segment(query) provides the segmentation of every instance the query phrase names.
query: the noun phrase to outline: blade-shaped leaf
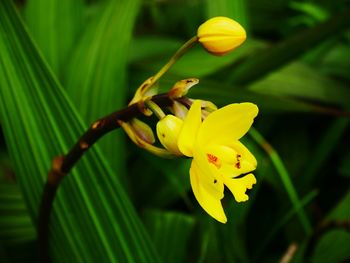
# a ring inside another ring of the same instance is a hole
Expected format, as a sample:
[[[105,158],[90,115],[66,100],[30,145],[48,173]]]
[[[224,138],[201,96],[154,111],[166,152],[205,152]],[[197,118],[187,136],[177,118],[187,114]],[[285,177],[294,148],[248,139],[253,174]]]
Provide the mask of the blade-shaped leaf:
[[[311,183],[317,180],[318,181],[322,180],[324,177],[319,174],[329,161],[329,160],[335,152],[336,148],[340,142],[341,138],[345,135],[346,131],[349,126],[350,122],[348,118],[338,118],[331,123],[324,132],[322,130],[322,136],[313,154],[308,162],[309,163],[304,172],[303,177],[300,184],[305,189],[310,186]]]
[[[350,238],[350,234],[348,231],[340,229],[341,230],[333,230],[328,232],[321,237],[316,247],[311,260],[312,263],[322,263],[335,262],[333,263],[349,262],[350,258],[350,252],[349,248]]]
[[[206,9],[207,17],[210,18],[216,16],[225,16],[233,19],[237,21],[244,26],[245,30],[248,30],[249,26],[249,23],[247,13],[247,1],[243,0],[218,0],[214,1],[210,0],[206,0]]]
[[[346,43],[340,43],[336,46],[332,46],[334,47],[330,50],[329,50],[328,54],[323,56],[322,59],[321,67],[323,71],[330,75],[332,75],[349,81],[350,77],[348,73],[350,66],[350,48],[348,44]]]
[[[189,206],[189,201],[186,193],[190,187],[188,175],[189,167],[190,163],[182,160],[176,160],[176,159],[166,162],[160,162],[159,156],[154,156],[146,152],[139,152],[140,148],[136,148],[137,153],[132,153],[134,157],[133,165],[129,168],[130,183],[134,187],[131,189],[134,203],[149,207],[166,207],[170,204],[177,202],[181,199]],[[147,174],[147,176],[140,177],[139,174]],[[158,189],[155,191],[149,189]]]
[[[350,24],[349,8],[335,15],[323,23],[297,34],[291,36],[285,40],[262,51],[258,52],[237,67],[235,67],[230,76],[230,81],[237,84],[243,84],[250,83],[258,79],[277,68],[286,64],[301,55],[307,50],[317,45],[322,41],[326,40],[337,32],[338,32],[348,27]]]
[[[194,98],[198,98],[212,101],[219,105],[223,105],[236,102],[249,101],[258,105],[259,105],[259,109],[265,112],[274,112],[278,113],[289,112],[321,112],[326,109],[313,104],[298,100],[293,98],[275,95],[258,93],[248,89],[242,89],[241,86],[237,86],[226,84],[216,80],[204,80],[200,80],[200,83],[189,90],[189,97]],[[169,87],[179,79],[178,77],[169,76],[167,80],[163,80],[160,90],[166,92]]]
[[[348,220],[350,216],[350,211],[349,207],[350,201],[350,191],[344,194],[344,195],[338,203],[327,216],[327,219],[330,220]]]
[[[172,212],[148,211],[145,215],[145,222],[148,228],[148,230],[159,252],[163,262],[172,263],[185,262],[185,257],[188,252],[188,248],[189,238],[193,229],[194,225],[194,219],[190,216],[179,213]]]
[[[183,43],[180,41],[172,38],[150,37],[137,37],[130,43],[129,56],[128,58],[130,63],[137,62],[141,60],[156,56],[165,55],[170,58]],[[163,61],[166,62],[166,60]]]
[[[271,74],[265,78],[252,84],[249,88],[250,89],[256,92],[264,94],[270,94],[274,95],[296,97],[304,99],[342,106],[348,105],[348,99],[350,96],[350,91],[346,86],[323,75],[305,64],[296,62],[289,65]]]
[[[126,67],[128,48],[135,19],[139,6],[140,0],[121,1],[115,0],[111,0],[101,3],[100,9],[87,25],[81,39],[76,45],[66,73],[67,80],[65,85],[68,93],[77,107],[85,121],[91,122],[98,118],[123,106],[126,102]],[[99,142],[112,168],[120,170],[119,176],[123,174],[125,168],[123,167],[124,161],[123,139],[120,137],[108,135]]]
[[[200,46],[195,47],[183,57],[175,63],[173,67],[169,71],[169,73],[177,75],[183,78],[188,78],[189,76],[198,78],[202,78],[225,68],[241,60],[265,46],[262,41],[254,40],[248,41],[238,49],[227,56],[217,57],[209,54]],[[138,63],[143,68],[145,68],[151,71],[155,71],[161,68],[161,67],[166,61],[163,56],[159,61],[159,59],[151,57]],[[177,46],[180,47],[181,45]]]
[[[78,33],[81,29],[82,24],[83,0],[52,0],[48,1],[44,0],[31,0],[27,2],[25,12],[26,22],[34,39],[43,53],[46,59],[55,73],[59,73],[63,63],[67,60],[69,53],[77,38]]]
[[[0,215],[1,213],[0,222],[0,241],[5,243],[16,243],[26,241],[34,240],[36,237],[36,233],[31,220],[27,211],[22,195],[18,186],[14,183],[4,182],[0,182]]]
[[[22,191],[32,217],[35,221],[44,179],[49,168],[53,157],[66,152],[83,131],[85,126],[74,108],[37,51],[10,1],[0,1],[0,115],[5,137]],[[136,214],[134,209],[119,182],[113,175],[100,152],[95,146],[87,154],[63,183],[58,192],[51,219],[51,244],[53,259],[58,262],[152,262],[156,260],[156,255],[148,236]]]
[[[314,249],[311,262],[348,262],[350,257],[349,246],[350,236],[349,231],[346,231],[346,229],[338,228],[330,229],[320,236]],[[325,221],[333,221],[337,222],[348,221],[350,214],[349,206],[350,200],[350,193],[348,190],[335,206],[327,215]]]

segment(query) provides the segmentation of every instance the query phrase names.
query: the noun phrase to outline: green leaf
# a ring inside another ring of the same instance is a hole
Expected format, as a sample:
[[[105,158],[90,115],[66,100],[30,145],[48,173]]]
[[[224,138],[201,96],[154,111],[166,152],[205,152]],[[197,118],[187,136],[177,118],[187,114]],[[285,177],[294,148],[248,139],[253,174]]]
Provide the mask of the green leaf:
[[[202,21],[202,13],[198,11],[202,9],[202,1],[183,0],[161,1],[144,1],[145,10],[149,12],[149,16],[151,16],[151,26],[149,25],[150,19],[145,19],[141,21],[144,25],[143,30],[147,27],[147,31],[154,28],[157,35],[160,32],[165,32],[171,35],[178,35],[182,36],[187,35],[189,38],[194,35],[198,26]]]
[[[140,4],[139,0],[122,1],[116,0],[109,0],[101,3],[96,14],[87,24],[79,42],[76,44],[66,71],[66,79],[65,86],[68,94],[77,107],[80,114],[89,123],[111,112],[123,107],[126,103],[126,96],[127,92],[126,81],[126,67],[128,48],[134,23]],[[114,135],[106,135],[99,143],[104,153],[112,168],[119,171],[118,175],[121,176],[125,173],[124,160],[124,146],[122,137]]]
[[[339,43],[330,50],[329,50],[328,54],[323,54],[321,63],[320,64],[322,71],[334,76],[342,78],[349,81],[350,79],[350,75],[348,74],[348,70],[350,67],[350,49],[348,43],[344,42],[346,43]]]
[[[350,202],[350,191],[348,191],[344,196],[332,210],[327,216],[327,219],[330,220],[348,220],[350,216],[350,208],[349,210]]]
[[[264,43],[257,40],[250,40],[243,44],[240,48],[233,52],[225,56],[220,57],[214,56],[206,52],[202,47],[198,47],[193,50],[187,54],[175,64],[173,68],[171,68],[170,72],[177,75],[182,76],[193,76],[199,78],[203,78],[203,77],[216,72],[244,58],[263,47]]]
[[[322,21],[326,20],[329,16],[328,12],[320,6],[314,3],[292,1],[291,3],[290,1],[290,7],[295,10],[298,11],[299,11],[310,17],[311,17],[316,21]]]
[[[22,242],[31,241],[36,238],[36,232],[29,215],[23,199],[18,185],[13,182],[6,182],[0,181],[0,215],[1,213],[0,222],[0,242],[7,243],[18,243]]]
[[[249,89],[259,93],[281,96],[286,96],[321,102],[331,104],[335,104],[340,106],[344,106],[348,105],[350,94],[350,90],[344,85],[331,79],[326,77],[310,67],[304,64],[296,62],[289,65],[269,75],[265,78],[252,84]]]
[[[67,60],[71,50],[74,45],[82,26],[82,16],[84,5],[83,0],[52,0],[48,1],[44,0],[31,0],[26,2],[25,13],[26,22],[32,35],[46,59],[55,73],[59,73],[62,66],[66,65]]]
[[[133,165],[129,168],[128,175],[130,176],[129,183],[133,186],[130,190],[132,193],[133,199],[136,204],[142,203],[144,206],[159,207],[165,207],[182,199],[188,207],[190,203],[188,199],[187,192],[190,188],[189,175],[189,161],[180,160],[172,159],[174,160],[163,161],[157,156],[151,155],[150,153],[142,151],[142,149],[136,148],[137,153],[133,153]]]
[[[348,262],[350,259],[350,252],[349,248],[350,240],[350,233],[344,230],[332,230],[323,235],[316,247],[313,254],[311,261],[313,263],[337,263]]]
[[[247,15],[247,1],[243,0],[218,0],[214,1],[210,0],[206,0],[206,14],[207,18],[209,18],[217,16],[225,16],[233,19],[240,23],[245,29],[247,31],[249,31],[249,18]]]
[[[349,250],[350,236],[349,232],[344,229],[334,229],[322,235],[315,248],[313,254],[312,258],[312,262],[347,262],[350,258],[350,252]],[[334,220],[338,222],[341,221],[347,221],[350,216],[350,211],[349,207],[350,201],[350,192],[348,191],[344,196],[338,203],[328,214],[325,220],[325,222]]]
[[[0,1],[0,87],[0,115],[6,141],[19,183],[32,218],[36,219],[43,183],[50,168],[52,158],[66,152],[87,126],[84,124],[66,95],[37,51],[10,1]],[[153,262],[158,260],[151,242],[133,207],[123,189],[119,181],[113,174],[97,147],[93,147],[80,162],[70,175],[66,178],[58,192],[54,205],[50,224],[51,239],[50,244],[53,260],[57,262]]]
[[[300,222],[303,227],[306,234],[310,234],[312,229],[311,224],[304,210],[298,195],[298,193],[292,181],[288,171],[286,168],[277,151],[273,149],[271,145],[269,145],[262,135],[255,129],[251,128],[249,132],[250,136],[255,140],[255,142],[265,149],[266,152],[280,177],[284,187],[293,206],[298,215]]]
[[[171,57],[171,55],[175,53],[178,48],[180,48],[183,43],[182,42],[172,38],[151,37],[135,37],[130,44],[129,55],[129,63],[136,63],[142,60],[153,57],[158,57],[166,55],[166,57]]]
[[[278,218],[278,222],[264,232],[265,233],[266,233],[263,238],[259,243],[259,245],[256,249],[253,257],[253,261],[255,261],[261,257],[262,253],[266,247],[272,240],[277,234],[280,229],[286,225],[296,214],[297,211],[293,208],[286,213]],[[300,203],[303,207],[307,205],[316,197],[318,193],[315,191],[313,191],[309,193],[300,201]]]
[[[250,83],[260,78],[279,67],[282,66],[295,59],[309,49],[317,45],[322,41],[327,40],[338,32],[348,27],[350,23],[349,9],[345,9],[340,13],[335,15],[323,23],[321,23],[316,26],[299,33],[291,36],[283,41],[257,53],[252,57],[246,60],[245,62],[234,68],[229,78],[232,83],[241,84],[245,84]]]
[[[321,138],[318,143],[313,155],[309,158],[307,167],[304,172],[301,184],[305,189],[310,186],[313,180],[321,180],[320,176],[318,176],[318,172],[321,172],[323,167],[325,167],[336,150],[350,123],[349,119],[343,118],[338,118],[331,123],[323,133]]]
[[[267,112],[279,113],[292,112],[313,112],[317,113],[328,108],[321,108],[308,102],[300,101],[294,98],[279,96],[280,95],[264,94],[259,93],[237,86],[223,83],[218,80],[205,80],[200,80],[200,83],[192,88],[189,92],[188,96],[192,98],[197,98],[209,100],[218,105],[222,105],[250,100],[249,101],[258,105],[260,110]],[[170,76],[165,80],[161,81],[162,87],[160,90],[165,92],[180,78],[172,76]]]
[[[176,62],[174,66],[169,70],[169,75],[176,75],[180,78],[186,78],[191,77],[202,78],[225,68],[237,62],[258,50],[259,50],[265,45],[262,41],[255,40],[248,41],[237,50],[225,56],[220,57],[214,56],[208,53],[199,45],[191,49],[186,55]],[[158,60],[151,57],[145,60],[138,63],[142,68],[147,69],[152,72],[159,70],[166,60],[162,59]],[[180,47],[181,45],[177,46]]]
[[[272,2],[269,0],[247,0],[248,11],[250,26],[256,34],[260,35],[264,35],[275,34],[279,31],[285,32],[285,28],[286,14],[289,11],[288,8],[289,1],[281,0],[276,0]]]
[[[159,163],[159,157],[148,155],[144,157],[150,165],[157,168],[154,174],[156,181],[159,181],[159,176],[165,177],[165,184],[161,186],[158,186],[159,191],[154,192],[154,199],[158,205],[162,204],[163,205],[168,204],[175,201],[180,198],[185,202],[187,206],[190,206],[190,201],[188,200],[187,193],[189,189],[190,191],[189,172],[190,164],[191,160],[172,160],[168,162]],[[149,180],[149,178],[146,179]]]
[[[194,227],[194,219],[190,216],[183,214],[175,212],[149,211],[145,215],[145,223],[158,251],[159,251],[162,261],[169,263],[186,262],[186,255],[189,251],[189,238]]]

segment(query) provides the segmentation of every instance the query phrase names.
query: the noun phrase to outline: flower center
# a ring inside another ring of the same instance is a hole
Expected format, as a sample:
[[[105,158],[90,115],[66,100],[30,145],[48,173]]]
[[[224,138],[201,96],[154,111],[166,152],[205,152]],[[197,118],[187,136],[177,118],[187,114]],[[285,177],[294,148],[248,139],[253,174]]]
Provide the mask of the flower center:
[[[213,164],[219,169],[221,166],[220,161],[218,157],[212,154],[208,153],[207,156],[208,162]]]

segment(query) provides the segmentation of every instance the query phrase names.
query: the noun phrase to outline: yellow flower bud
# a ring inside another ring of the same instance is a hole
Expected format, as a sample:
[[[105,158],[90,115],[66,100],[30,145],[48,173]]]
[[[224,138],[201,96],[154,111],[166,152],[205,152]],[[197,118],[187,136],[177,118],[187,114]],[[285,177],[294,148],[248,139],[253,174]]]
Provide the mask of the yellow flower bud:
[[[161,143],[166,149],[174,154],[179,155],[179,156],[183,155],[178,148],[177,143],[179,133],[180,133],[183,121],[173,115],[167,115],[157,123],[156,129],[157,131],[157,135]]]
[[[215,17],[208,20],[199,27],[197,32],[198,40],[204,47],[207,51],[215,55],[220,56],[225,55],[239,46],[245,41],[246,37],[246,33],[244,29],[240,24],[233,20],[229,18],[225,17]]]

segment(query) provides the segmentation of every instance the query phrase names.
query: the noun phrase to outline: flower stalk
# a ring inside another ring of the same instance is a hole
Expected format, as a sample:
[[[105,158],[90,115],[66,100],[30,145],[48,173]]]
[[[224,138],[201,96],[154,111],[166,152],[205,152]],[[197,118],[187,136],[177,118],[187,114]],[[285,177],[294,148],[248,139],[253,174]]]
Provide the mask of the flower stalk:
[[[149,87],[153,86],[174,64],[177,60],[178,60],[189,50],[198,42],[198,37],[196,36],[194,36],[185,43],[169,60],[154,76],[149,84],[148,83]]]
[[[64,178],[81,158],[87,150],[93,146],[99,139],[108,133],[113,131],[121,127],[119,121],[126,122],[134,118],[142,116],[143,114],[139,109],[137,102],[121,110],[112,113],[94,122],[83,135],[79,138],[77,142],[69,151],[66,155],[57,157],[53,160],[52,167],[48,174],[48,178],[44,187],[39,211],[38,224],[38,237],[40,262],[50,262],[48,242],[49,236],[49,220],[53,202],[58,188]],[[168,96],[168,94],[160,94],[152,97],[150,100],[161,107],[171,106],[173,102]]]
[[[192,101],[188,98],[184,97],[189,89],[199,81],[195,78],[182,80],[176,83],[171,90],[167,93],[157,95],[155,85],[158,81],[173,65],[178,60],[191,48],[199,41],[207,51],[215,55],[222,55],[228,53],[245,40],[232,41],[232,36],[242,31],[232,30],[232,25],[239,24],[234,21],[227,18],[220,17],[214,19],[215,23],[204,23],[205,25],[198,33],[184,44],[156,74],[145,81],[137,90],[133,98],[127,107],[118,111],[112,113],[94,122],[78,140],[66,155],[56,157],[53,161],[51,170],[49,171],[47,181],[44,187],[39,213],[38,224],[38,232],[39,252],[40,262],[50,262],[49,251],[49,220],[53,202],[60,183],[89,148],[90,148],[102,137],[108,133],[122,127],[133,142],[140,147],[156,155],[167,158],[177,156],[182,156],[187,155],[178,149],[178,136],[182,130],[183,120],[173,115],[166,115],[162,109],[169,108],[172,113],[177,112],[179,116],[185,118],[188,108],[192,107]],[[160,121],[157,130],[158,136],[164,134],[160,141],[164,148],[160,148],[154,145],[154,139],[152,129],[145,123],[136,118],[143,116],[151,116],[153,112],[157,116]],[[205,116],[217,108],[214,104],[207,103],[203,107]],[[201,110],[200,101],[197,102],[199,116],[196,116],[200,119],[202,115]],[[244,186],[250,188],[255,182],[251,181]],[[208,204],[200,204],[206,209]],[[219,35],[219,42],[215,30]],[[238,193],[238,190],[234,190],[233,193]],[[175,102],[179,104],[174,107]],[[212,209],[209,213],[212,215]],[[220,22],[224,21],[224,25]]]

